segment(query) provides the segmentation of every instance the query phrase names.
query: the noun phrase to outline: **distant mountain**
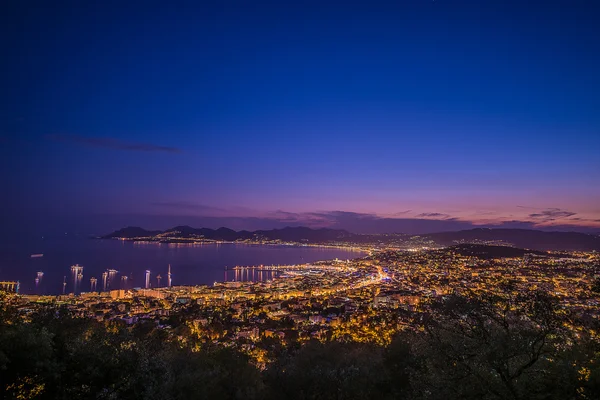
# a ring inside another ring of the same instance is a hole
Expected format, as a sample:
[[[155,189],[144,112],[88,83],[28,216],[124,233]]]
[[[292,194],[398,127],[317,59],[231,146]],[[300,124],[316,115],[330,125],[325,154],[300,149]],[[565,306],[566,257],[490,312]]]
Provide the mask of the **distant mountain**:
[[[339,230],[323,228],[319,229],[314,229],[303,227],[287,227],[280,229],[256,231],[253,234],[258,237],[262,237],[273,240],[274,239],[291,242],[304,242],[302,241],[315,242],[342,241],[345,239],[349,240],[355,237],[356,235],[344,230]]]
[[[151,240],[172,240],[181,239],[185,240],[202,239],[222,241],[241,241],[245,240],[268,241],[277,241],[303,243],[321,243],[340,242],[384,245],[388,243],[411,245],[417,237],[422,242],[429,241],[441,246],[451,246],[463,244],[506,245],[524,249],[563,251],[589,251],[593,250],[600,251],[600,236],[574,232],[548,232],[535,230],[515,229],[494,229],[480,228],[460,231],[436,233],[416,236],[401,234],[379,235],[364,235],[354,234],[344,230],[323,228],[319,229],[313,229],[305,227],[288,227],[281,229],[251,231],[236,231],[223,227],[217,229],[203,228],[195,228],[188,226],[179,226],[163,231],[150,231],[137,227],[125,227],[102,238],[154,238]]]
[[[447,246],[459,243],[470,243],[480,241],[497,242],[501,242],[515,246],[520,248],[542,250],[567,251],[586,251],[595,250],[600,251],[600,236],[575,232],[548,232],[535,230],[517,229],[498,229],[478,228],[476,229],[466,230],[454,232],[445,232],[423,235],[422,236],[430,239],[438,244]]]
[[[203,239],[223,241],[252,240],[263,240],[268,241],[277,240],[286,242],[313,243],[320,243],[332,241],[341,241],[345,239],[349,239],[356,236],[346,231],[322,228],[323,229],[314,229],[303,227],[287,227],[282,229],[262,230],[252,232],[246,231],[235,231],[228,228],[222,227],[215,230],[207,228],[193,228],[189,226],[178,226],[164,231],[148,231],[144,229],[136,227],[130,227],[121,229],[103,237],[104,239],[113,238],[125,238],[129,239],[155,237],[157,239],[169,240],[169,238],[190,239]]]
[[[152,237],[163,232],[161,231],[151,231],[138,227],[130,227],[132,226],[123,228],[103,237],[104,238],[127,238],[148,237]]]

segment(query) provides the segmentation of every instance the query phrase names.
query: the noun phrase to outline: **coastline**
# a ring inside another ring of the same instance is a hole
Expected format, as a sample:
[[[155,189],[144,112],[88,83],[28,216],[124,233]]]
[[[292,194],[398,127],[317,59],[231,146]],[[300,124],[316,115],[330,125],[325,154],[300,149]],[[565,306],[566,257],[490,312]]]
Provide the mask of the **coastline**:
[[[148,238],[135,238],[113,237],[109,238],[103,237],[95,237],[92,239],[101,240],[113,240],[126,242],[163,245],[190,245],[194,246],[201,245],[211,245],[230,244],[256,246],[271,246],[294,247],[308,247],[317,248],[340,249],[361,253],[370,254],[372,250],[372,246],[365,246],[363,247],[355,245],[336,244],[304,243],[293,242],[255,241],[234,241],[204,240],[197,240],[182,238],[176,238],[173,240],[155,240]]]
[[[67,293],[73,290],[74,280],[70,266],[77,264],[85,266],[82,278],[77,290],[88,291],[91,284],[89,279],[96,278],[98,287],[102,285],[102,273],[111,269],[119,271],[118,288],[122,285],[120,280],[122,276],[127,276],[129,283],[126,287],[144,286],[144,274],[146,270],[152,271],[152,287],[157,284],[155,276],[159,274],[164,277],[168,264],[173,264],[177,278],[177,283],[189,285],[210,284],[232,279],[223,277],[223,267],[263,265],[289,265],[338,259],[343,260],[362,258],[369,254],[366,250],[357,247],[290,243],[271,243],[223,241],[187,241],[169,242],[136,238],[137,239],[89,240],[98,238],[90,236],[70,240],[46,241],[43,246],[25,246],[6,255],[0,262],[1,280],[21,281],[21,293],[53,294],[58,295],[62,290],[62,285],[66,278],[67,286]],[[43,258],[30,258],[33,251],[45,254]],[[39,272],[44,273],[38,283],[34,282]],[[3,272],[9,266],[17,266],[8,273]]]

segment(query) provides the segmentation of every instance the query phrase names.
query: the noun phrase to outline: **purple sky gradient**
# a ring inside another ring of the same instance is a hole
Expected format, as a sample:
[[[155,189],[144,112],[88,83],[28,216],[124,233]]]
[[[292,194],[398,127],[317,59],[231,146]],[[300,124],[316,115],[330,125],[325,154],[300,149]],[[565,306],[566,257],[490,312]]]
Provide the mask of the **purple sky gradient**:
[[[107,232],[129,224],[162,229],[178,224],[251,229],[298,225],[338,227],[358,232],[421,232],[487,226],[600,231],[600,47],[600,6],[597,2],[552,0],[546,2],[466,1],[349,2],[342,7],[333,2],[199,2],[182,9],[146,3],[74,2],[65,7],[44,2],[10,2],[2,14],[4,71],[0,78],[5,107],[0,107],[1,216],[6,230]]]

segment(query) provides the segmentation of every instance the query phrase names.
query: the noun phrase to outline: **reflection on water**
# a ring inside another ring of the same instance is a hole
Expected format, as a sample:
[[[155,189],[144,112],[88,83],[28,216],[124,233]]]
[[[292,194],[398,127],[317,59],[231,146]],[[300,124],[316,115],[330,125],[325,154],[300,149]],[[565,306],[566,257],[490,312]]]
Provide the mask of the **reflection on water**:
[[[237,266],[271,266],[297,264],[337,258],[344,259],[360,257],[362,253],[346,249],[293,246],[230,244],[174,244],[138,243],[115,240],[66,239],[62,240],[40,240],[8,246],[0,246],[0,281],[20,281],[22,293],[59,294],[65,289],[65,293],[96,290],[125,289],[137,287],[158,287],[172,285],[189,285],[210,284],[221,281],[263,281],[276,279],[281,272],[259,268],[233,269]],[[31,254],[42,254],[44,256],[31,258]],[[145,271],[150,271],[147,280]]]
[[[258,266],[256,267],[239,267],[225,271],[225,281],[246,282],[261,282],[268,281],[274,279],[279,276],[282,272],[271,269],[268,269],[262,266]]]

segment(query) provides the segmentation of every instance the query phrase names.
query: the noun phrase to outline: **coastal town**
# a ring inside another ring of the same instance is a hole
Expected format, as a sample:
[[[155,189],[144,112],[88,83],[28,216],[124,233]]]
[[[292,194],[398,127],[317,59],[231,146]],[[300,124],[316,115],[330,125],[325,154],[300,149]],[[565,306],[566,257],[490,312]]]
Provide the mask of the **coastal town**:
[[[419,330],[424,317],[431,313],[431,305],[450,296],[476,297],[484,295],[515,296],[531,292],[542,292],[554,297],[563,311],[576,315],[577,319],[565,319],[564,325],[573,332],[583,329],[577,321],[598,321],[600,317],[600,295],[597,288],[600,276],[600,255],[596,252],[516,252],[512,247],[469,244],[438,249],[372,250],[367,256],[348,260],[331,260],[299,265],[235,267],[233,281],[196,286],[171,286],[170,271],[165,286],[86,292],[53,296],[9,293],[8,301],[25,317],[41,308],[56,307],[66,310],[76,317],[131,326],[149,323],[189,346],[199,348],[208,344],[235,348],[249,355],[257,366],[264,368],[282,347],[310,341],[348,341],[388,345],[397,333],[407,330]]]

